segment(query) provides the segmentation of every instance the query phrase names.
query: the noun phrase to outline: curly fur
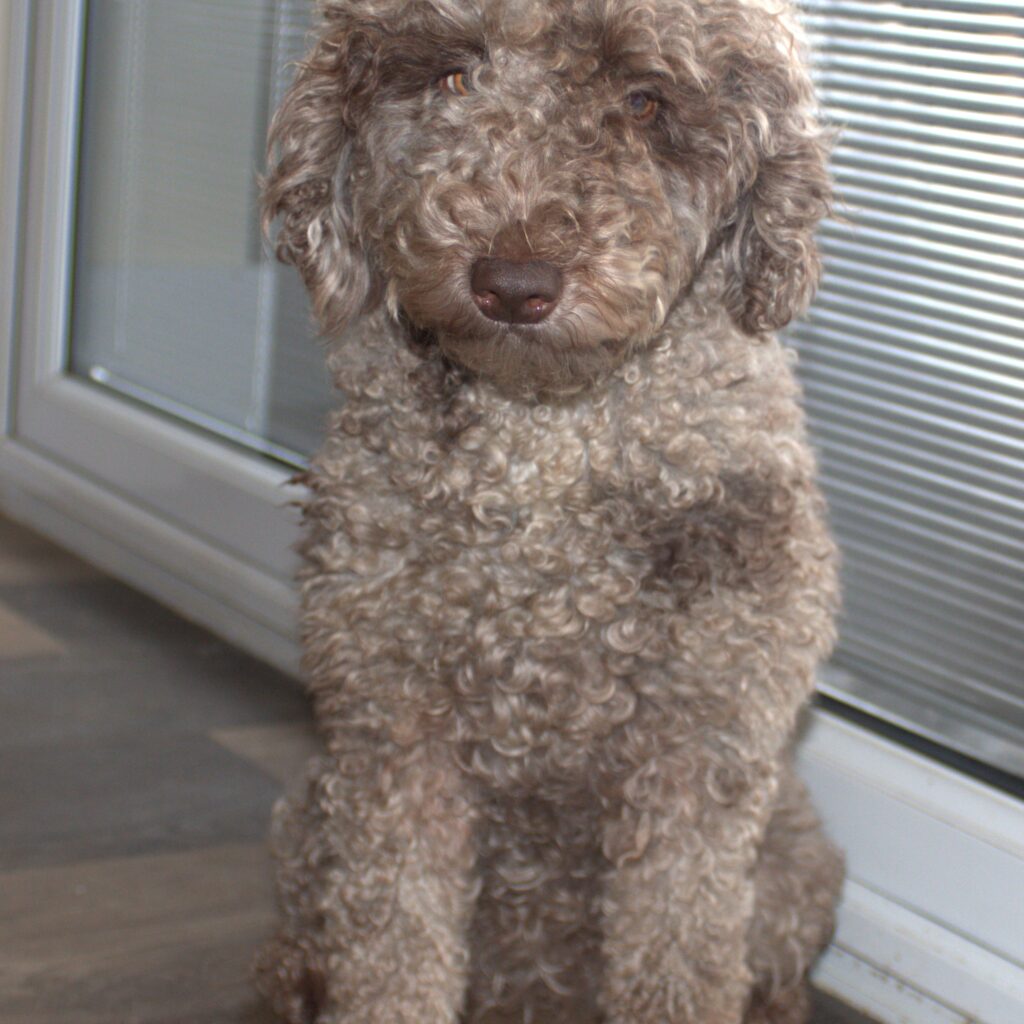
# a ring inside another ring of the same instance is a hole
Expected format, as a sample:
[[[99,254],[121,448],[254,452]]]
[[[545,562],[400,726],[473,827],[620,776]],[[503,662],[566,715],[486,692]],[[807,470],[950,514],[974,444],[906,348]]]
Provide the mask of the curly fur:
[[[278,222],[277,255],[299,267],[326,332],[347,331],[329,359],[343,401],[309,473],[303,590],[305,662],[326,750],[274,821],[284,923],[259,958],[260,983],[290,1024],[595,1021],[617,1024],[796,1024],[806,1018],[805,974],[828,936],[842,869],[786,759],[795,719],[833,642],[836,572],[790,359],[770,333],[803,309],[819,274],[812,232],[830,204],[825,150],[789,9],[767,0],[333,0],[321,4],[321,27],[273,124],[264,218]],[[543,323],[517,326],[485,319],[470,299],[469,266],[483,255],[553,262],[566,282],[559,304]],[[653,119],[633,117],[625,97],[639,91],[658,100]],[[454,68],[473,84],[465,98],[437,88]]]

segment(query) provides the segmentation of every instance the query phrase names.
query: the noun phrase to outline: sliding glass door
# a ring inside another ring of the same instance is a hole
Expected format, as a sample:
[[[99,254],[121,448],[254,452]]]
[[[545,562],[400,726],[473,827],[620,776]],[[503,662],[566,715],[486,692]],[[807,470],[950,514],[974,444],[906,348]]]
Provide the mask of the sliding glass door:
[[[12,456],[30,480],[33,466],[66,473],[54,487],[68,520],[90,518],[91,530],[213,595],[213,610],[233,609],[283,636],[293,608],[288,588],[295,526],[284,481],[315,445],[332,397],[298,277],[269,259],[258,229],[257,188],[268,119],[304,46],[312,4],[304,0],[53,0],[13,5],[32,44],[24,69],[26,161],[5,173],[21,173],[20,288]],[[830,695],[1010,772],[1024,774],[1024,633],[1024,447],[1024,247],[1023,21],[1019,3],[870,5],[806,0],[803,12],[816,44],[819,80],[828,111],[846,128],[833,160],[845,216],[823,227],[827,277],[809,320],[792,329],[845,567],[846,610],[840,649],[823,682]],[[159,545],[138,524],[159,523]]]

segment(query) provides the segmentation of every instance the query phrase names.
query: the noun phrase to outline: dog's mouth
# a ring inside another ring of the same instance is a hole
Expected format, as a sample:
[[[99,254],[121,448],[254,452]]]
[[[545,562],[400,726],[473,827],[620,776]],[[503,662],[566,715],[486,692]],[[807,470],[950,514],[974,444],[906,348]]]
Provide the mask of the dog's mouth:
[[[497,385],[502,390],[518,396],[546,396],[575,394],[594,387],[622,362],[629,345],[606,336],[595,338],[588,336],[563,313],[554,323],[547,319],[537,323],[494,323],[481,312],[476,318],[475,329],[434,329],[433,334],[441,351],[454,362]]]
[[[442,323],[426,323],[411,310],[402,310],[414,348],[424,354],[436,351],[474,376],[486,380],[511,397],[520,399],[565,397],[591,389],[622,363],[629,346],[610,338],[595,340],[586,339],[564,324],[548,322],[533,324],[497,324],[476,310],[468,310]]]

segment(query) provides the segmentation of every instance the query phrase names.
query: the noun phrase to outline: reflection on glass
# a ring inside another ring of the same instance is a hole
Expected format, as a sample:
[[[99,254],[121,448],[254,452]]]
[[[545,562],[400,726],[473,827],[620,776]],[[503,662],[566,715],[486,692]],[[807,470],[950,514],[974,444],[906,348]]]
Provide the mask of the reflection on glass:
[[[256,176],[262,164],[267,120],[289,76],[288,63],[302,54],[310,4],[303,0],[94,0],[88,5],[71,356],[72,371],[255,449],[295,462],[314,448],[332,397],[301,285],[293,269],[276,266],[264,252],[258,224]]]

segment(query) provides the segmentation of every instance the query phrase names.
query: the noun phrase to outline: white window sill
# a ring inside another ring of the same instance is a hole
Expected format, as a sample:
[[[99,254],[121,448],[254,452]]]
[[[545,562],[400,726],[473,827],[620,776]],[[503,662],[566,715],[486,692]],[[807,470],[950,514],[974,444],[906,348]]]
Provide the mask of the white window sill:
[[[946,1024],[1020,1024],[1024,1012],[1024,805],[1011,797],[824,711],[816,710],[798,749],[798,764],[833,837],[846,850],[848,876],[833,946],[815,970],[820,986],[881,1021]]]

